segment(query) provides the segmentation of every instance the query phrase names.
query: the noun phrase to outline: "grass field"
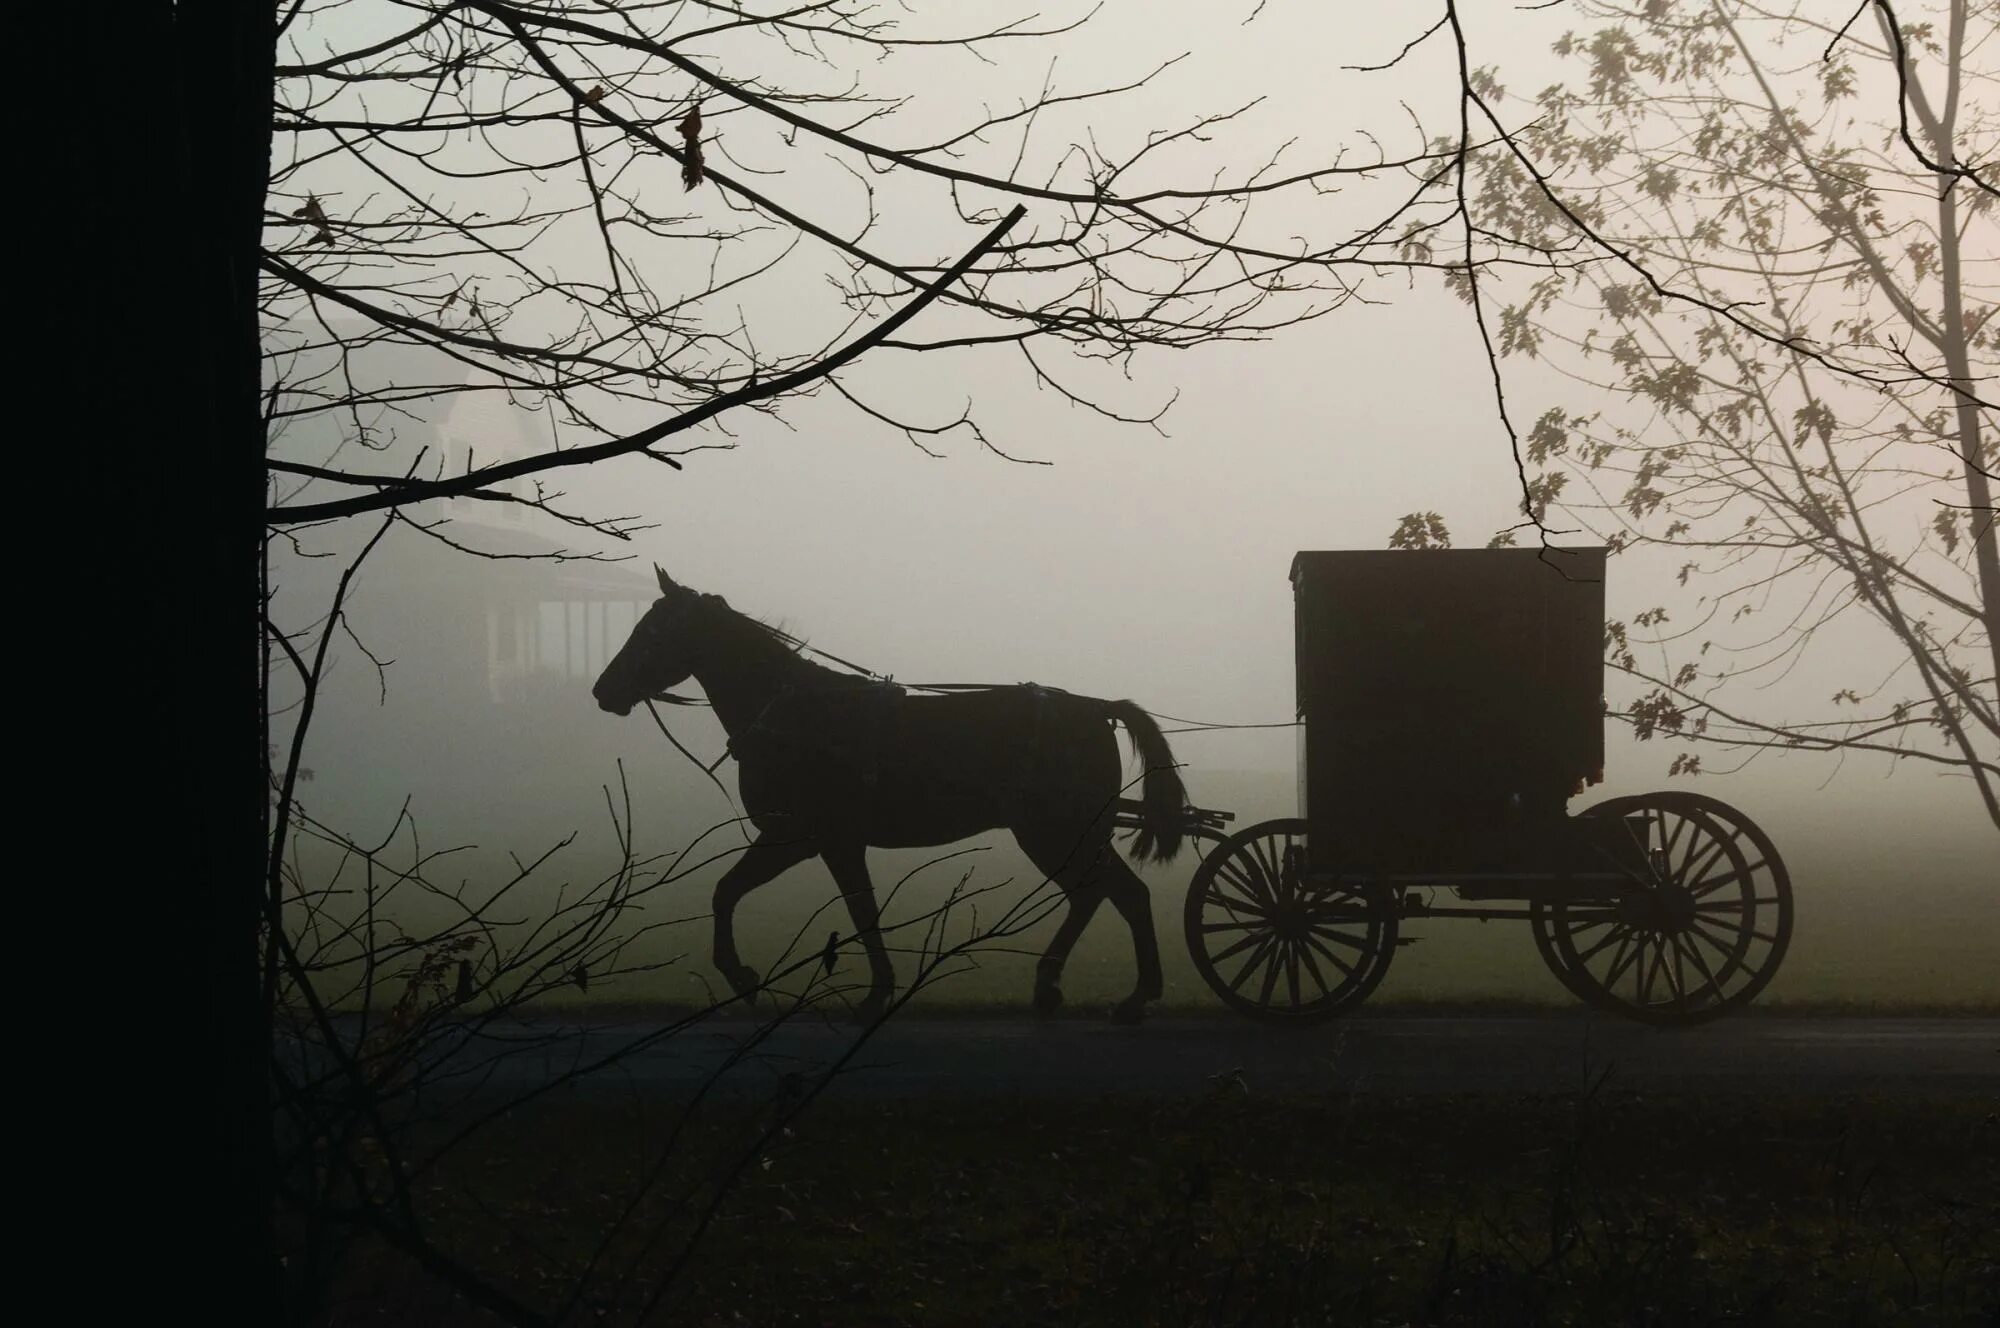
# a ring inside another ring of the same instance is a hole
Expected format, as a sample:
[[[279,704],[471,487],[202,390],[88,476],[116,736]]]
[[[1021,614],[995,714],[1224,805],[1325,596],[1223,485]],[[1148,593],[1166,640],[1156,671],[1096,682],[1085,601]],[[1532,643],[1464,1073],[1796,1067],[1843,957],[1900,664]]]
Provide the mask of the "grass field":
[[[1850,786],[1837,799],[1809,787],[1754,787],[1723,779],[1685,785],[1743,805],[1778,841],[1793,877],[1797,921],[1791,950],[1760,1005],[1887,1010],[2000,1009],[2000,858],[1992,828],[1950,790],[1905,775],[1860,795]],[[484,803],[426,833],[426,844],[481,843],[441,865],[443,885],[466,881],[473,897],[511,874],[510,851],[532,856],[575,830],[579,836],[508,902],[507,917],[532,917],[562,890],[612,869],[611,838],[583,790],[533,784],[534,799],[517,790],[505,818]],[[1370,1008],[1404,1003],[1473,1002],[1568,1006],[1573,1000],[1542,967],[1525,924],[1436,919],[1406,922],[1403,934],[1417,941],[1400,952]],[[726,856],[651,894],[631,922],[650,930],[622,958],[643,973],[592,982],[584,998],[620,1004],[678,1004],[697,999],[711,988],[709,901]],[[921,917],[970,871],[983,922],[1034,891],[1042,880],[1006,836],[992,835],[952,847],[969,853],[921,871],[936,850],[874,851],[869,862],[890,926]],[[801,865],[746,898],[737,915],[737,936],[745,960],[767,973],[793,942],[814,954],[829,931],[853,929],[829,877],[816,861]],[[919,997],[918,1007],[1026,1007],[1034,958],[1055,930],[1053,914]],[[1189,959],[1180,910],[1199,849],[1168,865],[1145,867],[1164,966],[1166,1008],[1192,1011],[1216,1006]],[[672,857],[727,811],[695,772],[683,770],[679,793],[642,782],[634,790],[641,854]],[[1082,936],[1063,986],[1073,1006],[1100,1010],[1130,990],[1134,975],[1130,938],[1117,916],[1105,908]],[[1232,809],[1240,826],[1296,812],[1297,786],[1290,772],[1209,769],[1197,763],[1187,771],[1190,794],[1198,805]],[[702,855],[740,849],[738,834],[725,828],[702,842]],[[864,980],[866,964],[853,949],[843,957],[843,981]],[[1654,782],[1591,791],[1596,796],[1660,785]],[[914,946],[916,928],[893,936],[896,946]],[[321,863],[305,873],[318,882],[332,870]],[[906,978],[916,965],[906,954],[897,965]]]
[[[1989,832],[1972,827],[1961,840],[1933,837],[1920,853],[1852,835],[1837,840],[1809,820],[1793,817],[1784,847],[1794,881],[1797,923],[1790,953],[1760,1004],[1887,1010],[2000,1008],[2000,887]],[[1525,923],[1435,919],[1406,921],[1402,934],[1416,943],[1402,948],[1370,1007],[1409,1002],[1500,1002],[1565,1006],[1574,1001],[1544,969]],[[738,912],[737,935],[746,960],[767,970],[797,935],[810,952],[830,929],[850,929],[832,882],[817,863],[808,863],[747,898]],[[915,874],[885,910],[889,924],[922,916],[969,870],[972,885],[994,887],[981,904],[982,919],[1035,890],[1041,878],[1003,836],[973,841],[976,852]],[[918,998],[926,1006],[1026,1005],[1033,978],[1032,959],[1055,929],[1053,915],[1007,945],[985,948],[977,963]],[[1171,865],[1146,868],[1164,969],[1166,1007],[1191,1010],[1217,1006],[1190,960],[1180,914],[1197,852]],[[1101,1008],[1129,991],[1134,974],[1130,935],[1108,907],[1090,924],[1072,957],[1063,987],[1071,1002]],[[683,1000],[709,982],[707,922],[694,921],[661,934],[652,951],[663,958],[684,956],[676,966],[603,995],[608,1000]],[[1241,823],[1290,812],[1281,780],[1240,776],[1209,792],[1208,802],[1243,807]],[[934,855],[923,851],[876,851],[870,859],[882,895]],[[690,881],[683,896],[694,914],[706,909],[705,881]],[[861,957],[853,953],[842,976],[854,982],[866,978]],[[914,945],[914,929],[892,938],[892,945]],[[898,965],[906,975],[915,965],[906,957]]]
[[[761,1148],[765,1115],[697,1114],[684,1129],[677,1104],[556,1103],[516,1112],[424,1179],[417,1196],[433,1239],[531,1306],[552,1308],[594,1250],[598,1272],[577,1308],[580,1322],[629,1322],[702,1228],[699,1243],[665,1290],[662,1322],[706,1325],[1391,1324],[1685,1324],[1990,1325],[2000,1310],[2000,1121],[1992,1101],[1704,1100],[1634,1096],[1581,1086],[1538,1099],[1256,1098],[1221,1088],[1205,1099],[1173,1102],[821,1103]],[[470,1324],[493,1321],[383,1249],[367,1248],[345,1269],[338,1323]],[[670,1136],[676,1140],[656,1187],[601,1252],[597,1242]],[[739,1184],[718,1194],[712,1180],[742,1158]]]

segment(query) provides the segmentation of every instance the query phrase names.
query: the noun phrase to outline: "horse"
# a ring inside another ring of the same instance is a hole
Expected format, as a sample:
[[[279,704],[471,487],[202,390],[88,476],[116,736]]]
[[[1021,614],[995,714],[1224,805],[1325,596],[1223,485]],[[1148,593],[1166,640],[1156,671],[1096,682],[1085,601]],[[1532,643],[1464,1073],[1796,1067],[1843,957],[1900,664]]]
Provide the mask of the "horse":
[[[600,708],[619,716],[693,678],[727,733],[745,816],[757,835],[714,887],[712,963],[739,996],[751,1000],[763,984],[738,954],[733,933],[734,910],[746,894],[815,855],[828,867],[866,950],[872,984],[855,1017],[870,1021],[882,1015],[895,991],[895,973],[882,938],[866,849],[938,846],[1003,827],[1066,897],[1067,913],[1037,964],[1032,1006],[1044,1018],[1061,1006],[1060,976],[1069,953],[1101,903],[1109,901],[1132,931],[1137,985],[1112,1011],[1119,1022],[1137,1022],[1163,989],[1148,887],[1111,845],[1123,771],[1113,724],[1123,725],[1144,768],[1133,857],[1168,862],[1182,848],[1188,802],[1168,744],[1151,716],[1130,700],[1108,701],[1028,684],[957,689],[916,696],[891,683],[839,672],[805,658],[801,640],[731,608],[723,598],[680,586],[656,565],[659,595],[592,687]]]

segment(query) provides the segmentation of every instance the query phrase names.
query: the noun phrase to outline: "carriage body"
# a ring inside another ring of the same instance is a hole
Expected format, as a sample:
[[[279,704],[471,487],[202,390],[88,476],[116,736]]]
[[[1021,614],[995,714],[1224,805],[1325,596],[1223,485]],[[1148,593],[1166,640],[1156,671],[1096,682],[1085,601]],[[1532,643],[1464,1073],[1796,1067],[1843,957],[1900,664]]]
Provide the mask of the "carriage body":
[[[1463,885],[1488,894],[1555,881],[1615,883],[1629,871],[1616,826],[1570,819],[1568,800],[1603,778],[1603,641],[1605,549],[1511,549],[1300,552],[1292,562],[1296,633],[1300,814],[1308,828],[1306,870],[1317,874]]]
[[[1741,1007],[1765,988],[1788,947],[1793,919],[1789,876],[1770,838],[1738,810],[1702,793],[1671,791],[1609,799],[1571,815],[1569,802],[1604,777],[1604,548],[1299,552],[1290,569],[1295,601],[1300,816],[1248,826],[1224,838],[1217,823],[1189,829],[1214,841],[1188,889],[1184,928],[1199,972],[1224,1003],[1259,1018],[1305,1024],[1354,1007],[1381,983],[1411,917],[1527,920],[1542,959],[1564,988],[1595,1006],[1654,1023],[1697,1023]],[[1459,902],[1437,904],[1433,887],[1445,887]]]

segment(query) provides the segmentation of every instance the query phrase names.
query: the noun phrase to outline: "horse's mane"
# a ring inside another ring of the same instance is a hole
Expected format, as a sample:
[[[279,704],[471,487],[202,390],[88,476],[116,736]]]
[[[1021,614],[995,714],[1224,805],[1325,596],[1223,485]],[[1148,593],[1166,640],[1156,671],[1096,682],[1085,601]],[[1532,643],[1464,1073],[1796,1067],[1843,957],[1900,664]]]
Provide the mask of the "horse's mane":
[[[732,625],[740,629],[747,629],[756,636],[782,647],[791,655],[816,668],[826,668],[807,657],[815,655],[828,659],[836,658],[811,646],[807,640],[791,632],[779,622],[774,622],[740,610],[719,595],[713,599],[724,611]],[[845,661],[837,661],[847,668],[856,671],[863,677],[874,676]]]

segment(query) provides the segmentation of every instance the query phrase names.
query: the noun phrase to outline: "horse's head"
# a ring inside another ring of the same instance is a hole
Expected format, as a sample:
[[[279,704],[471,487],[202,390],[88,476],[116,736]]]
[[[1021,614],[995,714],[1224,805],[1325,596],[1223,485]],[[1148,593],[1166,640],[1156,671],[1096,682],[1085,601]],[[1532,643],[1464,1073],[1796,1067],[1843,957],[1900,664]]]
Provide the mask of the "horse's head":
[[[623,716],[642,700],[654,697],[686,680],[693,672],[702,635],[696,623],[707,597],[675,583],[656,565],[661,596],[635,625],[625,644],[604,669],[592,691],[602,709]]]

